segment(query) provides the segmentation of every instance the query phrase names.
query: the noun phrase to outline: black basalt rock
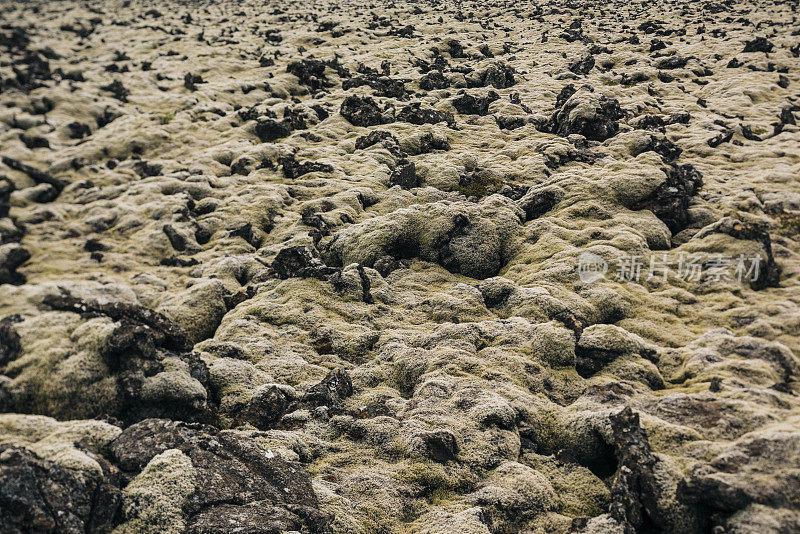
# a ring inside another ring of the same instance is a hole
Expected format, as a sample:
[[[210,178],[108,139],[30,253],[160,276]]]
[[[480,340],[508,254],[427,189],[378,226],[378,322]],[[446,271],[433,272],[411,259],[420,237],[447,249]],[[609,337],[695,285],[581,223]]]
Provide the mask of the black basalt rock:
[[[358,150],[364,150],[373,146],[378,145],[382,146],[388,150],[393,154],[399,156],[402,151],[400,147],[398,139],[394,135],[389,132],[378,130],[374,130],[367,135],[356,138],[355,147]]]
[[[362,75],[345,80],[342,84],[342,89],[347,90],[366,85],[375,90],[375,95],[390,98],[395,98],[403,100],[407,99],[407,92],[403,81],[394,79],[387,76],[369,75]]]
[[[597,96],[587,91],[578,93],[571,85],[564,88],[557,98],[557,105],[561,104],[552,115],[548,123],[540,127],[543,130],[565,137],[571,134],[580,134],[590,140],[603,141],[617,134],[619,130],[618,120],[624,116],[617,100],[603,96]]]
[[[570,71],[578,75],[585,75],[589,73],[593,68],[595,64],[594,56],[590,55],[587,55],[581,59],[575,61],[571,63],[568,67]]]
[[[455,125],[455,118],[451,113],[439,111],[431,108],[423,108],[421,103],[415,102],[404,107],[397,115],[397,120],[406,122],[417,125],[428,124],[436,124],[442,122],[446,122],[451,127]]]
[[[66,468],[50,461],[41,459],[25,449],[0,444],[0,524],[5,532],[14,533],[33,532],[54,534],[72,532],[98,533],[111,531],[119,514],[121,496],[119,481],[113,472],[113,467],[98,454],[95,458],[102,467],[102,473],[84,470]]]
[[[8,217],[10,206],[10,200],[11,194],[16,188],[15,183],[5,176],[0,176],[0,218]]]
[[[404,189],[411,189],[419,186],[419,179],[416,174],[415,165],[413,162],[408,162],[399,165],[393,170],[390,176],[390,185],[393,186],[398,185]]]
[[[294,399],[284,390],[274,385],[258,390],[235,416],[235,423],[239,425],[247,423],[261,430],[267,430],[273,428],[281,419],[288,409]]]
[[[291,62],[287,66],[287,72],[298,77],[300,83],[307,86],[313,90],[318,90],[329,86],[330,84],[325,75],[325,71],[327,66],[325,62],[315,59],[305,59]]]
[[[196,479],[195,489],[185,506],[187,517],[187,532],[195,534],[216,533],[253,532],[276,534],[287,531],[326,533],[333,516],[321,510],[309,476],[300,464],[286,461],[264,449],[254,440],[229,431],[221,431],[212,426],[171,421],[164,419],[147,419],[127,428],[108,448],[111,459],[123,469],[135,473],[142,469],[155,456],[169,449],[178,449],[190,459]]]
[[[325,279],[338,270],[324,264],[315,250],[306,246],[299,245],[281,249],[272,264],[272,268],[281,279],[285,279],[297,277],[309,277]]]
[[[639,203],[634,209],[648,209],[664,222],[673,234],[678,233],[689,225],[688,207],[691,199],[697,192],[702,185],[702,174],[689,164],[682,165],[671,165],[667,171],[667,180],[657,188],[653,194]]]
[[[172,247],[177,251],[181,251],[185,250],[187,245],[185,237],[181,234],[171,225],[163,225],[162,230],[166,235]]]
[[[494,101],[499,100],[500,96],[494,91],[489,91],[485,97],[476,97],[466,93],[452,100],[452,104],[457,111],[462,114],[482,115],[487,115],[489,106]]]
[[[278,162],[282,167],[282,171],[285,178],[292,180],[309,173],[314,172],[320,172],[324,173],[333,172],[334,168],[328,164],[316,162],[299,162],[292,156],[278,158]]]
[[[323,380],[313,386],[307,391],[303,397],[303,402],[315,406],[321,406],[334,407],[342,401],[353,394],[353,387],[351,379],[346,370],[339,368],[330,371]]]
[[[0,321],[0,366],[4,366],[15,359],[21,354],[22,350],[19,334],[18,334],[10,321],[4,319]]]
[[[53,177],[49,172],[40,170],[32,166],[26,164],[18,160],[6,156],[2,156],[2,163],[12,169],[24,173],[38,184],[45,183],[51,185],[56,191],[60,192],[69,183],[60,179]]]
[[[374,100],[370,97],[362,97],[355,95],[350,95],[345,99],[340,108],[341,115],[351,123],[356,126],[372,126],[389,122]]]
[[[762,52],[767,53],[771,52],[774,48],[774,44],[772,43],[764,37],[759,36],[754,39],[745,42],[745,46],[743,50],[744,53],[753,52]]]
[[[609,510],[610,515],[625,527],[626,534],[638,532],[650,525],[663,528],[665,522],[658,505],[661,497],[661,490],[654,472],[654,467],[658,460],[652,453],[646,434],[639,424],[639,416],[627,406],[609,417],[613,434],[613,445],[619,468],[611,488],[611,504]]]
[[[421,77],[419,83],[421,89],[425,91],[448,88],[451,84],[444,76],[440,70],[432,70]]]
[[[16,243],[8,243],[4,245],[0,245],[0,284],[21,285],[25,283],[26,279],[24,275],[17,272],[17,269],[28,260],[31,256],[28,250]]]

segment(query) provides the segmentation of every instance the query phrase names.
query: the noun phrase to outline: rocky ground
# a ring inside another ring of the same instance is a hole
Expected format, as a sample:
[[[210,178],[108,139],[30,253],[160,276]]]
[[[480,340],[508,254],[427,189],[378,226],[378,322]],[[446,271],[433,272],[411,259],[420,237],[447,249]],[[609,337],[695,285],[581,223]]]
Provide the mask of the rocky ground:
[[[322,533],[800,533],[800,165],[800,27],[796,2],[759,0],[690,1],[418,2],[119,1],[3,2],[0,23],[0,523],[1,532]]]

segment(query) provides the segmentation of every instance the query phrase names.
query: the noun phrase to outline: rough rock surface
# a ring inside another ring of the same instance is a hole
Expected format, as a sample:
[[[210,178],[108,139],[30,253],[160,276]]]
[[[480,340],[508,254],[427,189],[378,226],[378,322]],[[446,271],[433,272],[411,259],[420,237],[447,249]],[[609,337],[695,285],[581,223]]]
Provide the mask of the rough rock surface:
[[[231,1],[0,1],[0,482],[0,532],[339,533],[787,533],[800,531],[800,180],[800,55],[796,3],[775,0],[479,2]]]
[[[108,447],[110,456],[122,469],[140,473],[125,490],[124,500],[132,501],[125,511],[125,520],[122,529],[135,529],[128,523],[138,522],[146,524],[157,521],[169,522],[171,513],[183,515],[187,532],[195,533],[246,530],[257,528],[262,532],[280,532],[289,531],[324,532],[330,521],[329,513],[321,512],[309,478],[300,465],[285,461],[250,438],[207,426],[160,419],[148,419],[127,428]],[[164,497],[169,498],[176,489],[183,495],[176,510],[166,510],[162,517],[147,517],[148,508],[156,505],[158,496],[153,496],[153,503],[142,503],[143,498],[132,495],[141,477],[156,484],[160,479],[149,471],[156,470],[154,464],[167,475],[177,477],[183,474],[184,481],[177,480],[163,488]],[[171,451],[181,451],[170,458],[164,455]],[[185,488],[175,488],[183,481]]]

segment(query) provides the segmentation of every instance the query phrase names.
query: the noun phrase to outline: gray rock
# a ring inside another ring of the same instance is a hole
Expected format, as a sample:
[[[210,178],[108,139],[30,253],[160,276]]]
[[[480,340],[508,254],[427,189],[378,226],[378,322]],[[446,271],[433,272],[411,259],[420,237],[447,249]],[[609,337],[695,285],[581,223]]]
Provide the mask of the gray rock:
[[[201,533],[265,532],[274,533],[290,530],[301,530],[311,532],[326,532],[331,519],[330,515],[320,510],[317,498],[308,476],[299,464],[285,461],[260,447],[255,441],[232,432],[220,431],[211,426],[181,423],[160,419],[149,419],[127,428],[109,447],[111,456],[123,469],[140,470],[157,455],[170,449],[178,449],[190,459],[194,471],[195,489],[185,506],[188,532]]]

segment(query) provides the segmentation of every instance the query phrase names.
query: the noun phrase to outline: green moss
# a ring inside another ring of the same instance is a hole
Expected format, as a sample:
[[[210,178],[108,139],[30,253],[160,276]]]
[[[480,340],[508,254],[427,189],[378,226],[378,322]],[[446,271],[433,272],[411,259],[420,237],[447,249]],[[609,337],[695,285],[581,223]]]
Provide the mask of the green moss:
[[[452,464],[445,465],[428,460],[414,461],[409,464],[396,464],[399,468],[398,475],[402,482],[420,488],[421,494],[429,503],[434,505],[451,500],[457,495],[471,490],[475,481],[468,468]]]
[[[172,449],[164,452],[152,459],[145,468],[123,491],[123,511],[128,521],[115,529],[115,534],[134,534],[157,531],[164,533],[177,533],[185,531],[185,517],[183,510],[188,499],[195,487],[195,474],[190,459],[178,450]]]
[[[385,513],[382,509],[376,506],[366,505],[360,508],[363,513],[363,518],[360,527],[360,534],[388,534],[391,530],[386,520]]]
[[[400,393],[402,397],[407,399],[412,397],[414,389],[422,373],[407,366],[397,365],[394,368],[388,385],[395,388]]]
[[[800,235],[800,215],[791,213],[787,213],[778,215],[778,223],[776,229],[778,233],[790,237],[794,237]]]
[[[497,192],[504,185],[502,181],[496,177],[477,174],[470,177],[468,183],[458,186],[458,192],[468,197],[473,197],[482,198]]]
[[[441,506],[449,501],[454,499],[457,495],[454,491],[444,488],[437,488],[432,492],[426,495],[427,500],[431,505],[436,506]]]
[[[594,517],[606,511],[610,498],[609,489],[588,468],[575,464],[563,464],[549,457],[532,454],[527,454],[521,461],[545,475],[549,480],[558,497],[556,504],[556,511],[569,517],[584,516]]]

